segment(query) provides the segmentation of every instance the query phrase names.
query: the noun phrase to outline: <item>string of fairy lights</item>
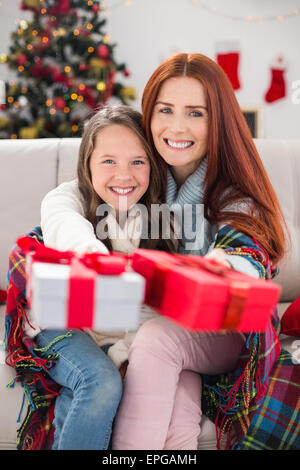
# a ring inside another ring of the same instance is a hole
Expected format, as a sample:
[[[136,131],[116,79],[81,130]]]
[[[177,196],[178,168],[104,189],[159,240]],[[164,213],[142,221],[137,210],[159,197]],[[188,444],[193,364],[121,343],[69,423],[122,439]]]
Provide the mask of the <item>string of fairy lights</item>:
[[[214,5],[210,5],[200,0],[186,0],[196,7],[205,10],[211,14],[228,20],[237,21],[241,21],[255,24],[261,24],[267,22],[274,21],[278,21],[282,22],[289,19],[297,17],[300,13],[300,6],[292,10],[285,13],[277,14],[273,14],[262,16],[258,16],[254,15],[250,12],[246,15],[234,15],[224,11],[224,4],[221,9]],[[106,15],[108,16],[116,9],[123,6],[128,7],[134,7],[137,0],[120,0],[110,1],[102,3],[102,8]]]
[[[266,22],[277,21],[283,22],[283,21],[297,17],[300,13],[300,6],[291,10],[290,11],[278,14],[270,14],[262,16],[263,15],[258,16],[249,11],[249,13],[244,15],[235,15],[225,11],[224,2],[221,8],[218,7],[213,4],[199,0],[185,0],[194,6],[206,11],[211,14],[232,21],[238,21],[256,24],[262,24]],[[101,2],[102,15],[108,16],[115,10],[121,7],[134,7],[137,3],[138,0],[109,0]],[[4,1],[0,0],[0,8],[4,6]]]
[[[205,2],[201,0],[185,0],[190,3],[190,4],[211,14],[224,19],[234,21],[241,21],[256,24],[262,24],[267,22],[276,21],[282,22],[300,15],[300,7],[279,15],[271,14],[264,16],[259,16],[253,15],[249,10],[249,14],[245,15],[234,15],[224,10],[224,1],[221,8],[214,6],[212,2]],[[108,17],[117,9],[124,7],[125,8],[134,8],[138,0],[105,0],[101,2],[101,8],[102,14]],[[21,34],[28,28],[28,23],[25,19],[15,18],[15,22],[19,27],[18,33]],[[7,62],[7,55],[3,53],[0,56],[0,64]],[[103,39],[103,43],[109,44],[111,39],[109,34],[106,34]],[[4,89],[0,87],[0,103],[3,102],[4,96]],[[62,36],[64,33],[62,29],[59,29],[53,33]],[[106,86],[104,82],[98,82],[97,87],[101,92],[100,87]],[[5,8],[3,0],[0,0],[0,14],[2,9]],[[81,95],[75,97],[75,95],[70,98],[80,101]],[[87,25],[87,30],[91,30],[93,27],[92,23]],[[21,63],[18,69],[21,72],[24,67]],[[74,35],[79,34],[78,30],[74,29]],[[68,64],[65,67],[65,72],[68,73]],[[93,0],[88,0],[88,4],[93,4]],[[70,112],[67,107],[64,112]],[[47,37],[41,39],[47,41]],[[29,43],[28,48],[33,47]],[[33,35],[38,32],[32,31]]]

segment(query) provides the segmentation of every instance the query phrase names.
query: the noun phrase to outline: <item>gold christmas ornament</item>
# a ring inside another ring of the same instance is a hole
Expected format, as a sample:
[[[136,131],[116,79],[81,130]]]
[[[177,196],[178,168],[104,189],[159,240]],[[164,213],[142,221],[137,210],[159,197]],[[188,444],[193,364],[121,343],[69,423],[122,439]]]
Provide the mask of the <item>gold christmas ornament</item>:
[[[24,0],[24,4],[29,7],[34,8],[39,6],[40,4],[40,0]]]
[[[101,72],[106,66],[105,61],[104,63],[101,59],[94,57],[92,57],[89,61],[90,69],[92,72],[97,73]]]
[[[8,118],[4,117],[0,117],[0,129],[6,128],[9,125],[10,121]]]
[[[17,94],[19,91],[19,85],[17,83],[13,82],[13,84],[9,86],[8,94],[13,96]]]
[[[136,99],[136,90],[132,87],[125,87],[120,91],[121,97],[125,100],[129,100],[127,99],[134,100]]]
[[[29,127],[24,127],[19,129],[20,138],[25,139],[34,139],[38,137],[38,128],[35,126],[27,126]]]
[[[44,129],[46,121],[45,118],[41,117],[37,119],[35,125],[36,123],[36,129],[37,127],[38,131],[40,131]]]
[[[106,86],[105,82],[101,81],[97,83],[96,87],[99,92],[102,92],[106,90]]]
[[[66,137],[70,135],[71,131],[71,125],[66,122],[67,123],[61,123],[58,127],[58,135],[63,137],[66,136]]]

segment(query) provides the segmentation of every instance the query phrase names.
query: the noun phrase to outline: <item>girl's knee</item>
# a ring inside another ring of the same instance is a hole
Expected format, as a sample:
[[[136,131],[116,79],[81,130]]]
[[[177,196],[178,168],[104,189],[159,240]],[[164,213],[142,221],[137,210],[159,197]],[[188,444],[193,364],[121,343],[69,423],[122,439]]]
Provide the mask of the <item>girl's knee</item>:
[[[112,364],[112,368],[107,368],[95,367],[94,371],[86,382],[86,385],[88,389],[88,393],[97,400],[104,403],[111,403],[113,407],[115,402],[117,406],[121,398],[123,391],[123,386],[121,377],[119,372],[117,368]]]
[[[99,364],[97,368],[96,364],[92,373],[93,375],[93,380],[95,380],[101,384],[103,385],[105,384],[109,384],[115,389],[121,389],[122,387],[122,380],[119,371],[115,365],[108,359],[108,364],[103,365]]]
[[[129,363],[134,360],[138,363],[141,363],[150,356],[155,356],[164,360],[171,360],[172,362],[176,362],[178,358],[179,345],[180,341],[180,334],[178,334],[179,327],[175,324],[161,317],[150,320],[143,324],[138,331],[129,350]]]
[[[159,318],[154,318],[144,323],[139,329],[134,339],[134,344],[144,346],[148,345],[150,346],[156,344],[164,343],[165,341],[169,342],[170,340],[174,339],[174,329],[179,328],[175,324],[168,320],[163,317],[157,317]]]
[[[123,391],[123,385],[121,377],[119,372],[115,367],[115,371],[112,372],[103,378],[103,376],[100,385],[101,394],[106,395],[108,400],[112,402],[119,402],[121,399]]]

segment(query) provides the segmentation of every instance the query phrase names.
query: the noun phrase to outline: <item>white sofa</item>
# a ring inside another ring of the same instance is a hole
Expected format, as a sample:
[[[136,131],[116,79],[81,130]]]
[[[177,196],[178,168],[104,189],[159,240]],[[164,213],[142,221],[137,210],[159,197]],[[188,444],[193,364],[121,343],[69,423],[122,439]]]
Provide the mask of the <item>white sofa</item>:
[[[40,223],[40,204],[44,195],[57,185],[74,177],[80,139],[67,138],[63,139],[17,140],[0,140],[0,219],[1,223],[0,266],[0,289],[5,289],[9,252],[16,238]],[[292,238],[292,248],[281,268],[280,276],[275,280],[282,285],[282,294],[278,312],[282,314],[290,303],[300,295],[300,185],[300,141],[270,140],[259,139],[255,142],[281,203]],[[16,430],[21,425],[17,421],[21,406],[23,391],[18,382],[12,390],[5,387],[14,376],[14,370],[4,363],[4,351],[1,351],[0,370],[0,449],[16,449]],[[215,449],[216,445],[214,424],[204,417],[202,421],[202,430],[199,440],[199,449]],[[295,339],[281,336],[281,344],[292,352]],[[2,304],[0,308],[0,339],[4,337],[4,318],[5,308]],[[21,423],[28,406],[24,406],[20,419]]]

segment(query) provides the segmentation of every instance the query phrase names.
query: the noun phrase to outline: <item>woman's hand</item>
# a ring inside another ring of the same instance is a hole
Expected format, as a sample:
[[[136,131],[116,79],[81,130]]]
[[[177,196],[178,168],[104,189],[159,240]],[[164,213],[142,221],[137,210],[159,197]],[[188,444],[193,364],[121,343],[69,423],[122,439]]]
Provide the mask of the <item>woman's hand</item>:
[[[215,261],[224,265],[227,267],[232,268],[231,264],[228,261],[225,257],[225,255],[226,255],[224,250],[220,248],[213,248],[206,256],[205,254],[205,258],[215,260]]]

